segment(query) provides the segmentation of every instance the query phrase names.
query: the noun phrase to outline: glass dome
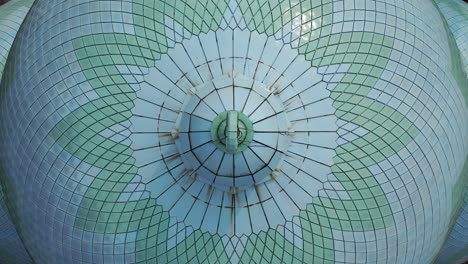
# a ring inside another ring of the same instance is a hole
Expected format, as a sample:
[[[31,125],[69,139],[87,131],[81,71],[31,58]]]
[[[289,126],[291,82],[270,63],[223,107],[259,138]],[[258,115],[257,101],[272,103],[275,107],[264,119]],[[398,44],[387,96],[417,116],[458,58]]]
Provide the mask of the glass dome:
[[[1,160],[0,227],[9,234],[0,233],[0,261],[23,263],[430,263],[456,263],[468,256],[466,202],[468,139],[468,101],[467,4],[460,1],[404,0],[365,1],[257,0],[131,0],[17,1],[0,6],[0,46],[1,98],[0,123]]]

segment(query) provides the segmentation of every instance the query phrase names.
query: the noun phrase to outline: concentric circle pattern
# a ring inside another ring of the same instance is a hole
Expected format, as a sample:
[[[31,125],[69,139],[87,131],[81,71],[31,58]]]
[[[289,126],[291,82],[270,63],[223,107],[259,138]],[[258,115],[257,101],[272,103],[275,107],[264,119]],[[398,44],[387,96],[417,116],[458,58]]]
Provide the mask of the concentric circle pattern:
[[[129,118],[132,146],[138,172],[151,195],[173,217],[170,222],[183,227],[188,226],[213,234],[242,236],[263,231],[291,222],[315,195],[327,179],[338,134],[329,88],[335,87],[322,81],[323,75],[295,50],[280,44],[274,38],[245,30],[225,28],[195,36],[174,45],[154,66],[144,70],[147,74],[142,76],[143,83],[139,82],[130,85],[136,92],[135,106],[132,110],[133,116]],[[242,151],[233,154],[219,148],[212,138],[211,127],[218,116],[229,111],[236,111],[243,114],[252,123],[253,137],[250,144]],[[124,75],[130,84],[134,71],[128,71]],[[242,45],[236,43],[236,39],[250,39]],[[164,143],[148,146],[148,142],[157,142],[164,138]],[[311,171],[303,170],[307,166]]]
[[[211,127],[211,140],[216,146],[216,147],[224,152],[231,154],[235,154],[243,151],[249,147],[252,142],[254,133],[253,129],[253,125],[249,118],[243,112],[232,110],[231,110],[220,113],[213,121]]]
[[[119,1],[97,0],[36,0],[20,29],[7,59],[1,85],[0,137],[2,173],[0,177],[7,210],[27,251],[20,251],[38,264],[89,263],[418,263],[457,263],[467,251],[450,245],[467,229],[462,206],[467,184],[468,126],[468,80],[463,68],[467,60],[461,38],[465,29],[456,29],[449,16],[467,7],[462,2],[455,4],[429,0],[352,0],[348,1],[316,0],[129,0]],[[0,231],[0,262],[6,254]]]

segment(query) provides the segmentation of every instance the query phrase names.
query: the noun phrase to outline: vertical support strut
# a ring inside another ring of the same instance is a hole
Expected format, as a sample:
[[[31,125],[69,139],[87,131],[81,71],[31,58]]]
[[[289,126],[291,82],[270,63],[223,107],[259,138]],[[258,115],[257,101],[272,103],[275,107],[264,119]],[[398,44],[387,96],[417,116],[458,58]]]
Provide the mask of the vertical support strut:
[[[210,132],[212,141],[216,146],[217,148],[226,153],[235,154],[243,151],[248,148],[252,141],[253,140],[254,132],[252,123],[246,115],[241,112],[233,110],[230,110],[219,114],[213,121]]]
[[[227,135],[226,142],[226,149],[228,153],[235,153],[237,152],[238,144],[238,112],[236,111],[229,111],[228,113],[227,122],[227,126],[226,137]]]

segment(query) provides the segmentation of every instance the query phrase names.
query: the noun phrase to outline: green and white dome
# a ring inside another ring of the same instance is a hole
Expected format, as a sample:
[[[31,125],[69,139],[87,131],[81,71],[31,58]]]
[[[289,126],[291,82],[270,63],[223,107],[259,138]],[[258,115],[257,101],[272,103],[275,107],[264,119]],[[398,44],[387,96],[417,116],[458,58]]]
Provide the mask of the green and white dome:
[[[31,259],[36,263],[422,263],[435,262],[447,238],[461,208],[466,184],[466,163],[468,152],[468,83],[460,51],[437,5],[431,0],[331,1],[202,0],[198,1],[169,0],[89,1],[39,0],[34,3],[16,37],[7,60],[1,84],[0,136],[3,172],[1,176],[7,210]]]

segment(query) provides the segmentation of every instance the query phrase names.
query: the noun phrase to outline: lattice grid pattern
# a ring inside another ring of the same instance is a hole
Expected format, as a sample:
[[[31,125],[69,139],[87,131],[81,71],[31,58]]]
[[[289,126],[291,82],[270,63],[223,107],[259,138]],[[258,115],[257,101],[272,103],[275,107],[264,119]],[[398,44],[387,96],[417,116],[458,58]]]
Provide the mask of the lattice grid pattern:
[[[83,0],[49,0],[35,2],[18,35],[6,65],[1,85],[2,92],[0,136],[5,188],[9,212],[29,253],[36,263],[429,263],[435,260],[460,207],[466,182],[464,166],[468,152],[467,80],[459,50],[436,4],[428,0],[273,1],[261,0],[135,0],[131,1]],[[210,136],[211,123],[220,113],[231,110],[242,111],[253,124],[253,140],[246,150],[236,154],[225,153],[214,145]]]

